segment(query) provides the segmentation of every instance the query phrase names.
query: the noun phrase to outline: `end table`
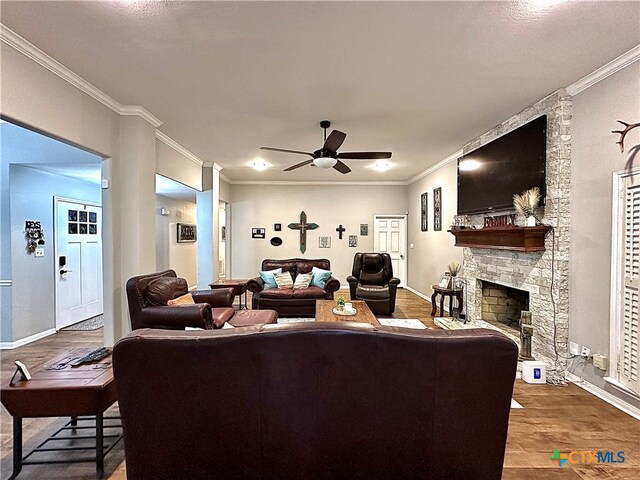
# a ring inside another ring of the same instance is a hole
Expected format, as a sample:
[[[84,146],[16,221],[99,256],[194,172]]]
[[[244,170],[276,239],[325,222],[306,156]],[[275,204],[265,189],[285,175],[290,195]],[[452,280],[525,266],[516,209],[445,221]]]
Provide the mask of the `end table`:
[[[248,280],[242,279],[220,279],[209,284],[211,289],[228,288],[232,288],[234,294],[238,296],[238,307],[240,310],[244,309],[248,309],[247,300],[247,286]],[[242,298],[244,293],[244,303],[243,305]]]

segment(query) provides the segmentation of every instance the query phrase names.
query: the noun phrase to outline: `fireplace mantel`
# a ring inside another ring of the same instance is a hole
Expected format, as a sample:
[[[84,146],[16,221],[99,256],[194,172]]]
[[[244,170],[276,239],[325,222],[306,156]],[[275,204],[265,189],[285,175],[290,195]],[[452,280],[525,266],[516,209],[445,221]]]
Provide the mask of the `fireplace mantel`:
[[[456,241],[455,246],[462,247],[506,250],[524,252],[545,252],[545,247],[544,240],[551,227],[547,226],[524,227],[512,226],[503,226],[501,227],[487,227],[479,229],[467,228],[452,229],[447,231],[455,236]]]

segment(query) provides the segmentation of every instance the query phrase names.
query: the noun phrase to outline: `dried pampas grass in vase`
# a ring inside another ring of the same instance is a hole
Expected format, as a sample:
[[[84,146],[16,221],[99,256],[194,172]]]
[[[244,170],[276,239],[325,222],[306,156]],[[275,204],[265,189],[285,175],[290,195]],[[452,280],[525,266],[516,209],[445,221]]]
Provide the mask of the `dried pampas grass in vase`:
[[[540,199],[540,191],[539,187],[534,187],[520,194],[515,194],[513,197],[513,203],[517,212],[526,217],[526,226],[535,226],[539,220],[536,215],[536,210],[538,207]]]

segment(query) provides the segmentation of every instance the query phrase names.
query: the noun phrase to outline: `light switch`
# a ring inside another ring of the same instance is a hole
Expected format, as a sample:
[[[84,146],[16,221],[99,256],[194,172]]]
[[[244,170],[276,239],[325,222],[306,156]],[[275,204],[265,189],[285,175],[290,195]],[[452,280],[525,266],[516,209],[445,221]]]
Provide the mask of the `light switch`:
[[[44,247],[37,247],[35,250],[35,257],[44,257],[45,250]]]

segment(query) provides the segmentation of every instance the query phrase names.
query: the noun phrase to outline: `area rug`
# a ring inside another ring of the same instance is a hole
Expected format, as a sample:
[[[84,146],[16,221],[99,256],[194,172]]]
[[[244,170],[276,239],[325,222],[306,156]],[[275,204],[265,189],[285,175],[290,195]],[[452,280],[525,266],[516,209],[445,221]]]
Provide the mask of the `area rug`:
[[[406,319],[384,318],[379,318],[378,320],[380,324],[386,326],[407,328],[414,329],[426,329],[427,327],[418,319]]]
[[[444,329],[452,330],[461,329],[469,329],[480,328],[496,330],[504,334],[519,345],[520,341],[519,337],[503,330],[483,320],[471,320],[466,323],[460,320],[456,320],[449,317],[434,317],[434,323]]]
[[[61,330],[68,331],[89,331],[98,329],[104,327],[104,319],[102,314],[64,328]]]

